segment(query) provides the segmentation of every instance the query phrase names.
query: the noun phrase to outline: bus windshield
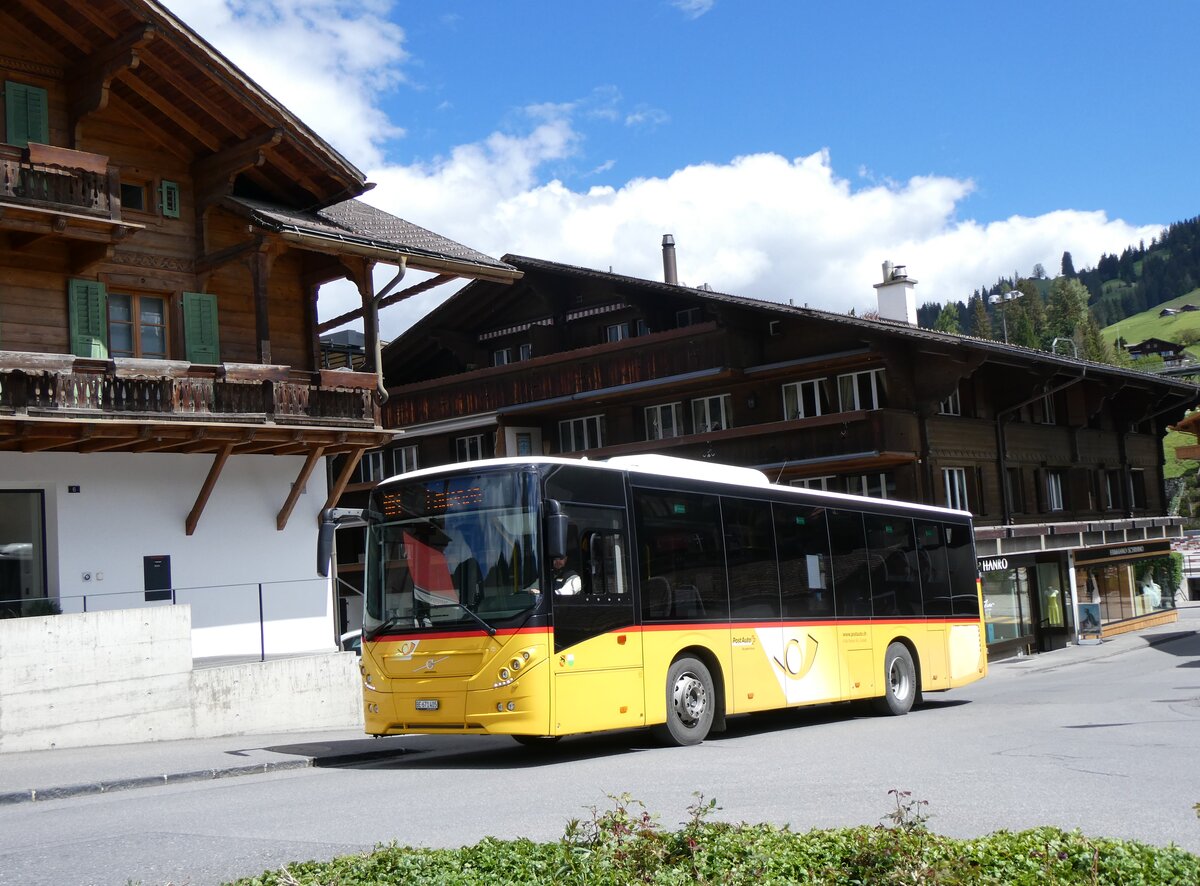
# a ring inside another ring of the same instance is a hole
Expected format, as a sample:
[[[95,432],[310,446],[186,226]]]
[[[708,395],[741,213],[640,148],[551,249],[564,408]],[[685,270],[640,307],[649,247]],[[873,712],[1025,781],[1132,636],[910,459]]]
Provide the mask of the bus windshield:
[[[540,602],[536,474],[520,471],[506,471],[430,478],[384,486],[373,493],[368,529],[365,590],[364,635],[368,640],[386,631],[414,632],[424,629],[477,628],[492,633],[497,625],[510,625],[526,616]]]

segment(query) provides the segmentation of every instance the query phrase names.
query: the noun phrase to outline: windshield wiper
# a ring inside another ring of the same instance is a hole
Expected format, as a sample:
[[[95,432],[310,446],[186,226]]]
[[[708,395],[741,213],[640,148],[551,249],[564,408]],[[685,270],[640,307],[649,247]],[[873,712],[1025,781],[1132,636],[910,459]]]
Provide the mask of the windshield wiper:
[[[409,629],[414,628],[430,627],[429,619],[424,619],[424,624],[422,619],[418,617],[400,616],[394,616],[385,620],[369,632],[372,639],[390,629],[401,628]],[[364,628],[364,636],[367,632]]]
[[[484,620],[473,611],[463,604],[455,602],[455,603],[440,604],[429,608],[437,608],[454,607],[460,609],[464,612],[481,627],[484,629],[489,636],[495,636],[497,629]]]

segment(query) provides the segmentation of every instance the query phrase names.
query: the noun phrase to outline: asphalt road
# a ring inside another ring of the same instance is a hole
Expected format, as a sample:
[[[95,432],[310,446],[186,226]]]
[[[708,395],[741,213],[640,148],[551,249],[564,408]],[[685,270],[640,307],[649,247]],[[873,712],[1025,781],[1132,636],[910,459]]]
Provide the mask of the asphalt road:
[[[641,732],[565,740],[548,750],[530,751],[505,738],[410,738],[400,756],[336,769],[312,769],[0,807],[0,884],[138,883],[208,884],[248,875],[290,861],[369,850],[379,842],[452,847],[488,836],[557,839],[569,819],[609,805],[607,795],[628,792],[671,826],[683,820],[695,791],[717,799],[720,819],[789,823],[795,830],[879,822],[894,805],[889,790],[902,790],[927,803],[930,828],[958,837],[1047,824],[1163,845],[1173,842],[1200,854],[1200,822],[1192,808],[1200,799],[1200,634],[1181,634],[1177,640],[1082,662],[1033,658],[995,665],[987,681],[930,698],[924,707],[903,718],[875,718],[849,705],[732,720],[728,732],[693,748],[659,749]]]

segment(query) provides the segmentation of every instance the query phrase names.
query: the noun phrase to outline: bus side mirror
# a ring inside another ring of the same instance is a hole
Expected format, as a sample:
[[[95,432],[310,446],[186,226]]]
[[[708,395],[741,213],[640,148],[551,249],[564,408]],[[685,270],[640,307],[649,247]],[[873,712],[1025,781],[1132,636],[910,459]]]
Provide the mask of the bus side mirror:
[[[544,528],[546,555],[550,560],[567,557],[568,517],[562,513],[560,504],[554,500],[547,500],[544,521]]]
[[[342,526],[366,526],[361,509],[330,508],[322,511],[317,546],[317,573],[323,577],[328,577],[335,530]]]

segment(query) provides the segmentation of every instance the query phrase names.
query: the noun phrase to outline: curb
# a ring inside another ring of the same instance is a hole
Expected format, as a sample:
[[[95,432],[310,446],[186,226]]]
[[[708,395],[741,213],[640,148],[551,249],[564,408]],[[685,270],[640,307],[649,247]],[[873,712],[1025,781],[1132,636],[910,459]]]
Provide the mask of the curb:
[[[345,754],[322,757],[309,757],[237,766],[116,779],[108,781],[42,788],[0,793],[0,806],[28,802],[37,802],[116,792],[127,790],[170,785],[308,768],[333,768],[374,759],[397,756],[406,753],[402,748],[384,751],[371,751],[355,754]]]

